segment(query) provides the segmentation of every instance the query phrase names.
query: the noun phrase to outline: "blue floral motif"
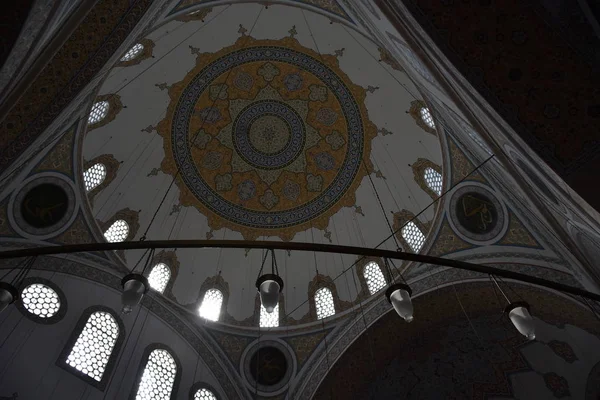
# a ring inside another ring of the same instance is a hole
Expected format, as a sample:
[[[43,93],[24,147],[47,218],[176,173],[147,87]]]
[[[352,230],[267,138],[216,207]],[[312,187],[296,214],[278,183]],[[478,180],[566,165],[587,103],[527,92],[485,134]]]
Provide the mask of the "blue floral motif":
[[[255,196],[256,192],[256,187],[253,181],[249,180],[245,180],[239,184],[237,189],[238,191],[238,196],[241,200],[245,201],[249,200]]]
[[[334,159],[330,154],[325,152],[322,152],[315,155],[314,158],[315,163],[318,169],[325,171],[327,171],[332,170],[335,166],[335,161]]]
[[[283,82],[286,87],[289,91],[296,91],[302,88],[303,83],[303,79],[301,75],[297,73],[293,73],[286,75],[283,80]]]

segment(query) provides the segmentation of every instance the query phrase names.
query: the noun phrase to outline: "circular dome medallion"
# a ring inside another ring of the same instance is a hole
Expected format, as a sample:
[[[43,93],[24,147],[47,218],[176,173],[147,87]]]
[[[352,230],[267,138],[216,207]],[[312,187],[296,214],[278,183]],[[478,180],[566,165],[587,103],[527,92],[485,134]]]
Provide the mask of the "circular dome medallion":
[[[311,228],[325,229],[331,216],[343,207],[353,206],[355,193],[366,171],[372,168],[369,155],[376,128],[368,119],[364,101],[367,90],[352,83],[340,68],[336,57],[317,53],[300,45],[298,41],[290,37],[279,40],[257,40],[244,35],[233,45],[213,54],[205,54],[197,58],[197,65],[182,81],[172,86],[169,92],[172,101],[165,119],[158,124],[157,131],[164,137],[165,159],[161,166],[163,172],[182,176],[176,181],[180,188],[181,205],[197,207],[208,218],[211,229],[228,228],[242,233],[246,239],[254,239],[261,235],[276,236],[289,241],[295,233]]]
[[[286,358],[282,351],[272,346],[266,346],[256,351],[250,360],[250,373],[255,381],[264,386],[271,386],[281,382],[284,378],[288,368]]]
[[[288,344],[281,340],[267,337],[249,344],[244,351],[241,358],[241,371],[246,380],[247,387],[253,390],[258,390],[259,394],[271,396],[279,394],[285,391],[296,372],[296,361],[292,351]]]

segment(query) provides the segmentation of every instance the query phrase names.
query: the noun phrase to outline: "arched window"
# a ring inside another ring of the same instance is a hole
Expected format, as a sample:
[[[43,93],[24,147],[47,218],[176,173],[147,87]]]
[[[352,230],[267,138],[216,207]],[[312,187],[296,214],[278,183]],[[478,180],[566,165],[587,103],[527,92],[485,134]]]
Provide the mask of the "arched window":
[[[268,313],[264,306],[263,306],[261,302],[260,307],[260,319],[259,323],[260,327],[279,327],[279,304],[276,305],[272,313]]]
[[[107,230],[104,234],[106,240],[111,243],[122,242],[126,240],[129,233],[129,226],[126,221],[121,219],[114,222]]]
[[[166,264],[162,263],[157,263],[152,269],[148,277],[149,284],[151,288],[161,293],[163,293],[166,287],[171,276],[171,270]]]
[[[101,163],[96,163],[89,168],[84,172],[83,177],[85,188],[87,192],[91,191],[102,183],[106,177],[107,173],[107,170],[105,165]]]
[[[152,351],[149,355],[140,380],[136,396],[136,400],[167,400],[172,398],[172,394],[177,372],[177,365],[172,355],[165,349],[160,348]]]
[[[210,390],[206,388],[202,388],[198,390],[197,390],[194,395],[193,400],[217,400],[217,398],[214,393]]]
[[[433,118],[428,108],[426,107],[422,107],[419,111],[421,118],[425,124],[431,128],[435,128],[435,122],[434,124]]]
[[[57,314],[61,306],[60,298],[56,291],[50,287],[40,283],[33,283],[24,288],[21,293],[21,300],[24,308],[30,313],[40,318],[50,318]]]
[[[424,178],[426,183],[429,188],[439,196],[441,195],[442,189],[442,175],[431,167],[427,167],[424,171]]]
[[[69,366],[98,382],[102,380],[106,368],[120,333],[119,325],[111,313],[104,311],[99,311],[91,313],[68,355],[65,362]]]
[[[131,60],[137,57],[144,49],[144,45],[140,43],[136,43],[131,49],[126,52],[124,56],[119,60],[122,62],[126,62]]]
[[[415,253],[419,252],[425,242],[425,236],[419,228],[414,222],[410,221],[402,228],[401,234],[404,239]]]
[[[223,295],[221,291],[217,289],[211,288],[205,292],[199,311],[200,316],[209,320],[214,321],[218,321],[219,319],[221,308],[223,301]]]
[[[317,315],[317,319],[322,319],[331,316],[335,314],[335,307],[332,293],[330,289],[326,288],[319,288],[315,293],[314,297]]]
[[[109,108],[109,102],[105,100],[94,103],[90,112],[88,119],[88,124],[90,125],[95,124],[99,122],[107,116]]]
[[[363,273],[369,290],[370,294],[374,294],[386,286],[387,282],[379,266],[376,262],[372,261],[365,265]]]

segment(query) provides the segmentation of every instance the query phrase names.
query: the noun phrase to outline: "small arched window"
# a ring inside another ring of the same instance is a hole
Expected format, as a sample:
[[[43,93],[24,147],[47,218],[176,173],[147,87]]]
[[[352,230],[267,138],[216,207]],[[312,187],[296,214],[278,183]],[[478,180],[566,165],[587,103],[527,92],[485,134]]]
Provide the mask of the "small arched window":
[[[158,292],[163,293],[166,287],[171,276],[171,270],[166,264],[162,263],[157,263],[152,269],[148,277],[149,284],[151,288]]]
[[[198,390],[197,390],[194,395],[193,400],[217,400],[217,398],[214,393],[210,390],[206,388],[202,388]]]
[[[177,373],[177,365],[172,355],[165,349],[155,349],[149,355],[140,380],[136,396],[136,400],[167,400],[172,398],[172,393]]]
[[[30,313],[40,318],[50,318],[57,314],[60,309],[61,305],[59,296],[55,290],[48,286],[40,283],[33,283],[24,288],[21,293],[21,300],[24,308]]]
[[[331,290],[328,288],[319,288],[315,293],[314,297],[317,315],[317,319],[322,319],[331,316],[335,314],[335,308],[333,296]]]
[[[272,313],[268,313],[264,306],[263,306],[261,302],[260,307],[260,319],[259,323],[260,327],[279,327],[279,304],[276,305]]]
[[[211,288],[206,291],[203,298],[199,311],[200,316],[209,320],[214,321],[218,321],[219,319],[221,308],[223,301],[223,295],[221,291],[217,289]]]
[[[126,62],[132,60],[138,56],[144,49],[144,45],[140,43],[136,43],[131,49],[126,52],[124,56],[119,60],[122,62]]]
[[[419,111],[421,118],[425,124],[429,127],[433,129],[435,128],[435,124],[432,116],[429,109],[426,107],[422,107]]]
[[[88,124],[90,125],[95,124],[99,122],[107,116],[109,108],[109,102],[105,100],[94,103],[90,112],[88,119]]]
[[[107,170],[105,165],[101,163],[96,163],[89,168],[84,172],[83,177],[86,192],[89,192],[100,185],[105,179],[107,174]]]
[[[426,183],[429,188],[439,196],[441,195],[442,191],[442,175],[431,167],[424,168],[424,178]]]
[[[419,228],[414,222],[410,221],[402,228],[401,233],[403,238],[409,245],[413,252],[418,253],[421,249],[425,241],[425,236]]]
[[[377,262],[371,261],[365,265],[364,270],[364,277],[366,281],[368,289],[371,295],[375,294],[377,292],[386,286],[387,282]]]
[[[122,242],[126,240],[129,233],[129,226],[126,221],[121,219],[114,222],[107,230],[104,234],[106,240],[111,243]]]
[[[101,311],[91,313],[66,359],[66,364],[87,376],[98,382],[102,380],[106,368],[120,333],[119,326],[116,320],[109,312]]]

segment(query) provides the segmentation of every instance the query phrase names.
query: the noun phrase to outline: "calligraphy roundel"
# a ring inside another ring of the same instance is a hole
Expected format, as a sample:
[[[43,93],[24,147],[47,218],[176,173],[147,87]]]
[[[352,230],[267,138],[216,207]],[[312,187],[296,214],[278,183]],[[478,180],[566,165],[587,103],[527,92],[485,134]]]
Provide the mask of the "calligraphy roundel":
[[[471,241],[482,242],[487,242],[492,241],[499,237],[504,231],[506,227],[506,214],[504,207],[492,192],[483,186],[477,185],[466,185],[458,188],[453,193],[449,203],[449,212],[452,224],[457,231],[463,236]]]
[[[296,233],[312,227],[325,229],[331,216],[343,207],[355,204],[355,192],[365,172],[363,161],[370,167],[369,154],[376,127],[369,121],[365,104],[366,90],[352,82],[340,68],[336,57],[317,53],[300,45],[296,39],[290,37],[279,40],[258,40],[243,35],[236,43],[215,53],[197,55],[197,64],[182,81],[173,85],[169,91],[171,101],[166,115],[156,128],[164,139],[165,157],[161,167],[163,171],[178,177],[181,205],[196,207],[207,216],[212,229],[228,228],[242,233],[247,240],[262,236],[277,236],[289,241]]]

